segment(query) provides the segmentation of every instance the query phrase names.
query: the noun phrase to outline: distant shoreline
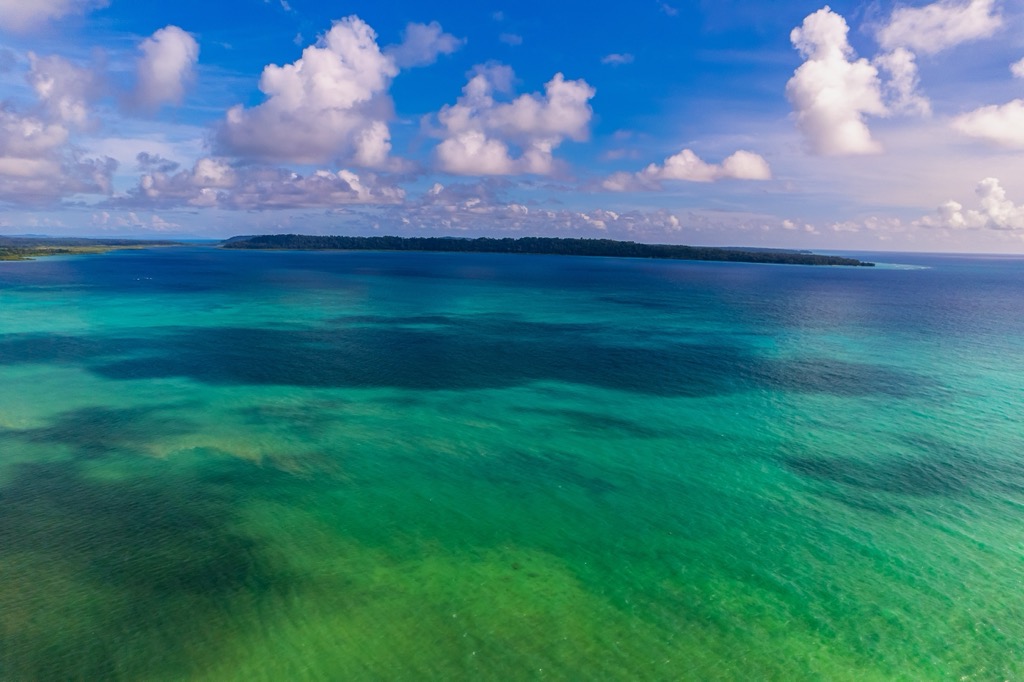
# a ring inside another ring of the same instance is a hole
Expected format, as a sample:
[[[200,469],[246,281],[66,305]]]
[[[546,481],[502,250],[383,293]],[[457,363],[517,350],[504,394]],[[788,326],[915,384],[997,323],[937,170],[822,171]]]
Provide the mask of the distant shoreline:
[[[0,261],[29,261],[43,256],[100,254],[119,249],[137,249],[164,246],[179,246],[179,242],[119,239],[104,240],[100,239],[45,237],[0,237]]]
[[[221,248],[259,250],[322,250],[502,253],[644,258],[656,259],[777,264],[873,267],[874,263],[838,256],[828,256],[802,251],[732,247],[701,247],[677,245],[651,244],[603,239],[557,238],[547,237],[493,238],[417,237],[378,236],[368,237],[279,234],[232,237],[221,244]]]

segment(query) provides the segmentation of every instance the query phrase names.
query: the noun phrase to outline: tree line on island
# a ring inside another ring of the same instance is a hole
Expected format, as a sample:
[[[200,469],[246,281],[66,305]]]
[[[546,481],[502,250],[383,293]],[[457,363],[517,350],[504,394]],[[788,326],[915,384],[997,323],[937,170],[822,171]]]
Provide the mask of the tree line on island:
[[[222,248],[239,249],[410,251],[447,252],[500,253],[617,257],[808,265],[871,266],[875,264],[851,258],[777,249],[750,249],[727,247],[700,247],[679,245],[651,244],[604,239],[538,237],[503,238],[486,238],[369,236],[324,236],[281,234],[234,237],[222,243]]]

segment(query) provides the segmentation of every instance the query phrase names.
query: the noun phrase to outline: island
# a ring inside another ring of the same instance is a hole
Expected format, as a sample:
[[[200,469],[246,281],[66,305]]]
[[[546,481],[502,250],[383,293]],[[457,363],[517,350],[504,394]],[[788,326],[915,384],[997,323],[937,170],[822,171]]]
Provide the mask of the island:
[[[616,257],[803,265],[854,266],[875,266],[871,263],[851,258],[816,254],[805,251],[732,247],[704,247],[642,243],[604,239],[539,237],[501,238],[415,237],[381,236],[319,236],[287,234],[232,237],[221,244],[221,248],[236,249],[401,251],[495,253]]]
[[[29,260],[39,257],[58,255],[98,254],[117,249],[136,249],[157,246],[167,246],[180,245],[176,242],[148,240],[74,238],[22,236],[0,236],[0,261],[16,261]]]

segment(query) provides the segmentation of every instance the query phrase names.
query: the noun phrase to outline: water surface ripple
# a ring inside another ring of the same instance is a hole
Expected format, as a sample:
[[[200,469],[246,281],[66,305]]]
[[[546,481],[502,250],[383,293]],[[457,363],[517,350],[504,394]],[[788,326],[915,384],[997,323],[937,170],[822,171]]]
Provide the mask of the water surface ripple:
[[[187,246],[0,265],[0,680],[566,679],[991,680],[1024,678],[1024,431],[1018,422],[1024,395],[1024,259],[907,255],[894,267],[850,269],[473,254],[246,252]]]

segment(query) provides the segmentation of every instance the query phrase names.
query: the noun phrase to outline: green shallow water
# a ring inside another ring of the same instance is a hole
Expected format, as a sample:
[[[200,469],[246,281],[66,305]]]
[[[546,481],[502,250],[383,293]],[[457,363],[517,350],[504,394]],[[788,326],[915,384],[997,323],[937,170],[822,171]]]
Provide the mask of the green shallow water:
[[[924,269],[832,270],[793,267],[444,254],[238,253],[194,248],[119,253],[0,266],[0,679],[654,679],[1014,679],[1024,676],[1024,434],[1019,424],[1024,374],[1024,325],[1015,312],[1024,291],[1024,261],[913,257]]]

